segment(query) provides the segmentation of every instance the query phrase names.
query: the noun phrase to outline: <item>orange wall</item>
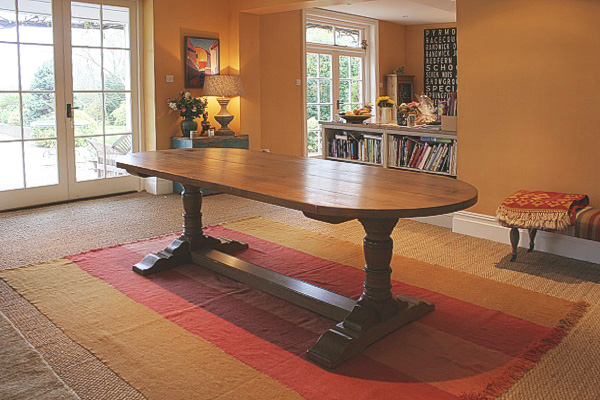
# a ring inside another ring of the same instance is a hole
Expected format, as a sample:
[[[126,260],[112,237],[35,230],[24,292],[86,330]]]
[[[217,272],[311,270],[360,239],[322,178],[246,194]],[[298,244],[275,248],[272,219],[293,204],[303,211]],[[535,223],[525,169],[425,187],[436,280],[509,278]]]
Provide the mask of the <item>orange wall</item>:
[[[262,148],[261,105],[261,64],[260,41],[260,16],[243,13],[239,13],[239,45],[240,75],[244,85],[245,93],[241,100],[240,109],[241,117],[241,132],[249,134],[250,150],[259,150]]]
[[[302,86],[296,86],[296,80],[302,78],[303,52],[302,44],[303,22],[302,11],[292,11],[260,16],[260,96],[261,126],[261,148],[266,148],[275,153],[293,155],[303,155],[304,147],[303,120],[304,99]]]
[[[459,0],[457,14],[458,27],[459,103],[459,136],[458,169],[459,178],[476,186],[480,194],[480,201],[471,211],[492,215],[504,197],[520,189],[557,191],[589,194],[593,204],[600,207],[600,146],[598,100],[600,77],[596,67],[600,62],[600,1],[582,0],[486,0]]]
[[[154,42],[153,52],[148,51],[148,59],[154,59],[153,64],[145,60],[148,78],[145,82],[146,93],[155,101],[154,111],[146,104],[148,112],[146,116],[146,150],[170,148],[170,137],[180,135],[179,125],[181,118],[167,107],[166,99],[177,95],[184,85],[183,57],[183,38],[187,35],[219,38],[221,42],[221,72],[227,74],[241,74],[245,92],[243,97],[232,99],[228,108],[236,117],[230,125],[233,130],[250,136],[250,147],[255,150],[267,148],[274,152],[285,154],[302,155],[304,150],[303,113],[304,103],[302,86],[296,86],[296,80],[302,77],[303,52],[302,47],[302,10],[260,15],[248,14],[238,11],[251,4],[246,1],[192,0],[181,0],[175,8],[168,0],[154,0],[147,5],[151,10],[145,11],[145,18],[155,21],[152,30],[146,28],[145,38],[152,38]],[[385,83],[384,75],[404,63],[404,26],[381,21],[380,30],[380,82]],[[214,115],[220,110],[215,98],[209,98],[209,115]],[[166,74],[174,76],[174,83],[165,83]],[[198,90],[189,90],[196,96],[202,93]],[[219,126],[211,116],[210,121],[213,126]],[[263,1],[265,6],[276,1]]]
[[[449,27],[456,27],[457,23],[452,23],[448,24],[411,25],[406,27],[406,75],[415,75],[414,82],[414,94],[420,95],[424,89],[424,30],[429,29]],[[460,52],[460,42],[458,45]],[[459,80],[460,78],[460,70],[459,72]]]
[[[379,93],[383,95],[386,91],[386,84],[385,75],[402,66],[406,66],[406,49],[405,42],[406,26],[379,20]]]
[[[183,42],[185,35],[192,35],[202,37],[214,37],[220,39],[220,56],[221,72],[226,74],[238,72],[234,69],[230,70],[229,63],[230,40],[229,35],[229,9],[226,2],[219,0],[178,0],[176,7],[170,0],[154,0],[154,62],[156,113],[156,149],[163,149],[170,148],[170,140],[171,136],[181,135],[179,125],[181,119],[177,112],[171,112],[166,103],[167,98],[176,96],[179,91],[184,90]],[[229,126],[236,132],[240,131],[239,100],[234,99],[227,108],[236,117]],[[209,99],[209,115],[216,115],[220,108],[214,97]],[[174,83],[165,83],[165,75],[174,75]],[[211,125],[219,127],[218,123],[211,118]],[[201,93],[197,90],[190,90],[195,96]]]

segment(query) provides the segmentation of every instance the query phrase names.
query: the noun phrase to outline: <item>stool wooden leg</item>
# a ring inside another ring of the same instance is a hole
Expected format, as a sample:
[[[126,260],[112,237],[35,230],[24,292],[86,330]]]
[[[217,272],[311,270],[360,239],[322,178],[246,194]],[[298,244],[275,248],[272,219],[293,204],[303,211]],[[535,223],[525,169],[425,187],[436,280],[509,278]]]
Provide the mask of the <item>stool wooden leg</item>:
[[[537,229],[529,229],[529,236],[530,240],[528,252],[532,252],[534,249],[535,243],[534,243],[537,231]]]
[[[512,247],[512,255],[510,261],[513,262],[516,260],[517,256],[517,251],[520,238],[519,228],[511,228],[510,233],[510,239]]]

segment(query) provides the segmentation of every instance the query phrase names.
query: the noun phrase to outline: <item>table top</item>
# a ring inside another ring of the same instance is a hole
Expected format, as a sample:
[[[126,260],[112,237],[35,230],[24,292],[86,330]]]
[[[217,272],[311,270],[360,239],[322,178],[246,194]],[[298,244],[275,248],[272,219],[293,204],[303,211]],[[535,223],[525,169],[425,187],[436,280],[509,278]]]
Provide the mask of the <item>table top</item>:
[[[462,210],[477,203],[477,190],[467,183],[447,177],[311,158],[282,155],[238,149],[209,148],[205,149],[175,149],[131,154],[118,157],[117,166],[139,176],[153,176],[190,185],[214,190],[289,208],[320,216],[348,218],[400,218],[437,215]]]

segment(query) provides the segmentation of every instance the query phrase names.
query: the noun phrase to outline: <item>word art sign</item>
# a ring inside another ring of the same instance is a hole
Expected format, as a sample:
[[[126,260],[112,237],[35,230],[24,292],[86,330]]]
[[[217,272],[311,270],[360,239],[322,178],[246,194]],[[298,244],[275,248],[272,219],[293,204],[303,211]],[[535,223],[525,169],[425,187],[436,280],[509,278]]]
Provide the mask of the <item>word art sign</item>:
[[[424,29],[424,84],[425,92],[432,100],[437,101],[447,100],[450,93],[457,91],[457,51],[456,28],[440,28],[436,29]]]

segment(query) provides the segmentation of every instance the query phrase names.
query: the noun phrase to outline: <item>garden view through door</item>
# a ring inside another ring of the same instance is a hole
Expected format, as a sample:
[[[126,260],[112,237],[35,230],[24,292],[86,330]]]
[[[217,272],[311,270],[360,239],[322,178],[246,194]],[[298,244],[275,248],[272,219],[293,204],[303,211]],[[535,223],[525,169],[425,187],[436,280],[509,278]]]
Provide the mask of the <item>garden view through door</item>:
[[[0,71],[0,210],[31,205],[133,190],[140,186],[137,180],[115,167],[115,157],[132,151],[137,141],[136,136],[137,128],[134,78],[132,79],[134,47],[133,3],[128,1],[73,2],[62,0],[0,0],[0,52],[4,55]]]
[[[361,45],[362,31],[358,29],[347,28],[339,26],[308,22],[306,28],[307,51],[306,56],[306,80],[307,152],[309,156],[317,156],[321,154],[322,146],[321,139],[320,122],[331,121],[335,120],[335,114],[362,108],[364,103],[365,83],[365,52]]]

